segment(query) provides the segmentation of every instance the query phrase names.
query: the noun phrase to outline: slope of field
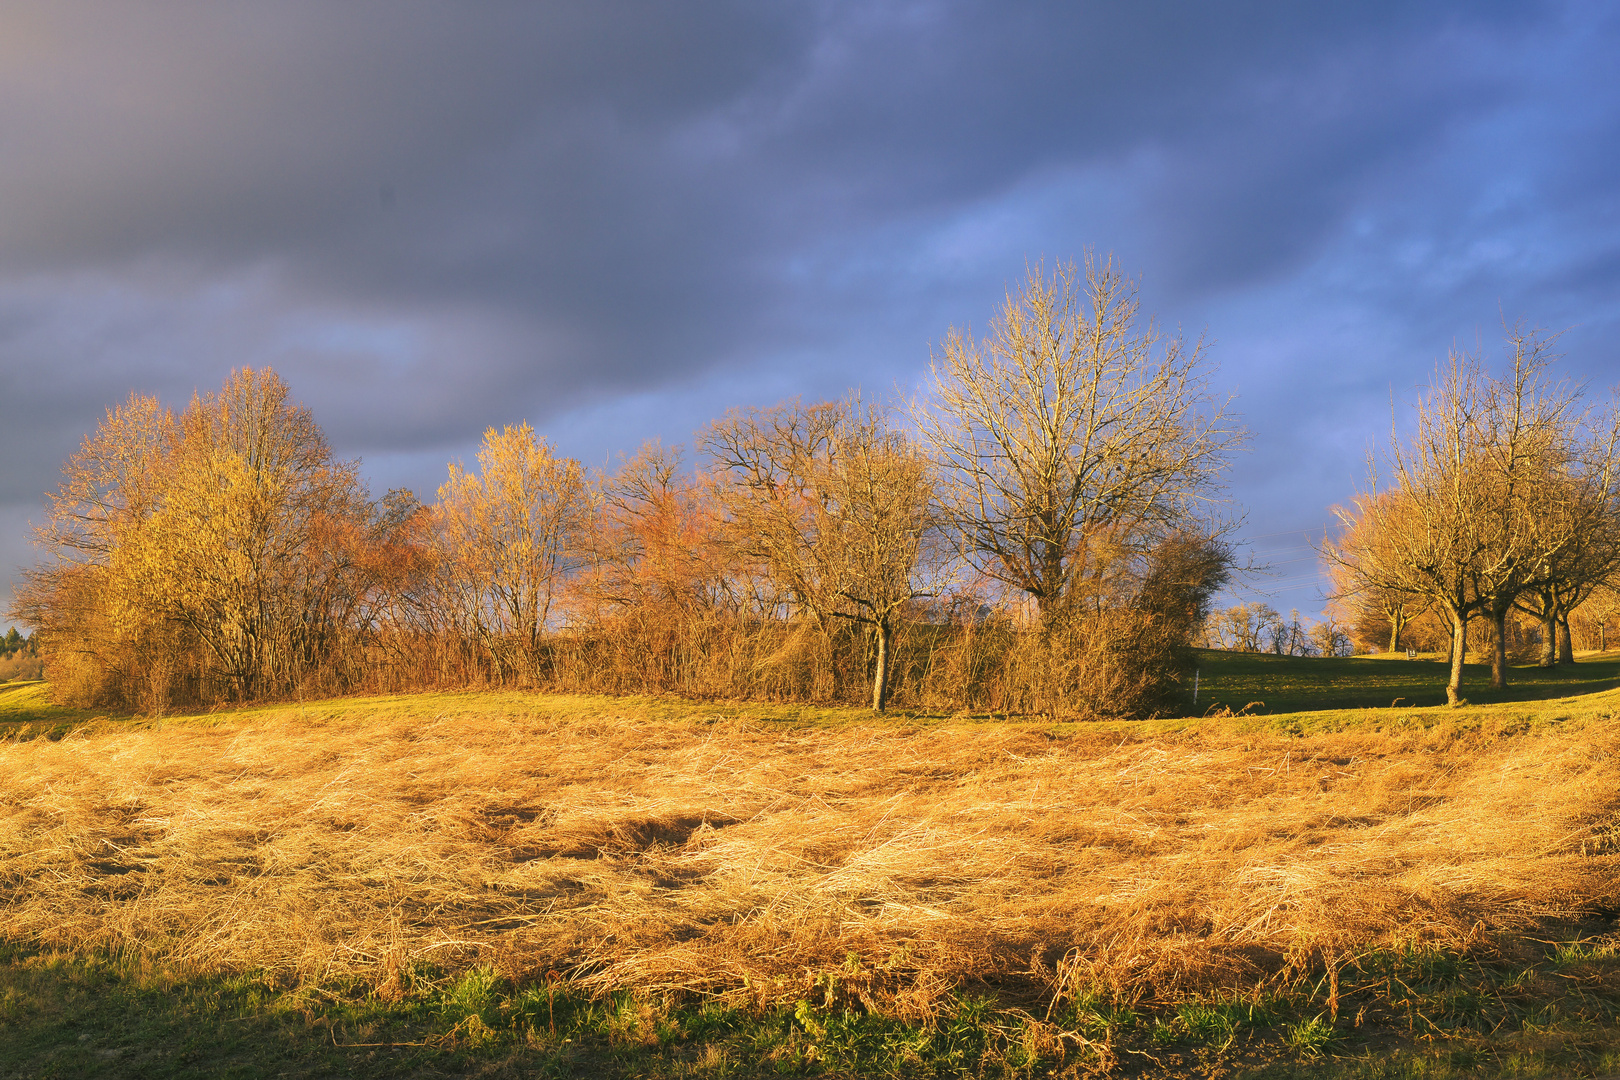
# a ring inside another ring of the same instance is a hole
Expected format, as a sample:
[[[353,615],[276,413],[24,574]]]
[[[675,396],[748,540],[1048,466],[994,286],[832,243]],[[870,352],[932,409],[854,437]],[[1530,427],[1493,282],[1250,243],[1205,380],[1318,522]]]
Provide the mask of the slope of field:
[[[1556,927],[1601,933],[1620,906],[1620,691],[1527,705],[1079,725],[902,718],[878,722],[851,711],[477,692],[333,701],[150,722],[97,720],[70,729],[28,688],[0,692],[19,729],[57,735],[0,742],[0,895],[5,940],[40,954],[138,956],[190,972],[258,972],[278,986],[364,985],[380,1001],[404,996],[419,972],[491,971],[519,986],[547,979],[588,1000],[617,992],[664,993],[767,1011],[810,1001],[921,1024],[952,1010],[965,988],[983,987],[1035,1019],[1095,1006],[1180,1009],[1189,1001],[1250,1000],[1307,984],[1329,1033],[1351,1027],[1339,1004],[1373,955],[1500,956]],[[1100,1045],[1123,1036],[1106,1022],[1069,1046],[1097,1068],[1122,1059]],[[1620,971],[1591,945],[1588,984],[1612,996]]]
[[[1195,650],[1195,662],[1199,671],[1198,702],[1193,705],[1189,692],[1187,711],[1196,716],[1224,709],[1269,714],[1319,710],[1407,708],[1444,705],[1449,668],[1443,657],[1423,656],[1409,661],[1402,655],[1361,656],[1349,658],[1299,658],[1268,654]],[[1620,653],[1584,656],[1578,664],[1545,669],[1532,666],[1509,668],[1509,686],[1503,691],[1491,690],[1489,665],[1465,664],[1462,688],[1464,698],[1477,705],[1548,700],[1620,688]]]

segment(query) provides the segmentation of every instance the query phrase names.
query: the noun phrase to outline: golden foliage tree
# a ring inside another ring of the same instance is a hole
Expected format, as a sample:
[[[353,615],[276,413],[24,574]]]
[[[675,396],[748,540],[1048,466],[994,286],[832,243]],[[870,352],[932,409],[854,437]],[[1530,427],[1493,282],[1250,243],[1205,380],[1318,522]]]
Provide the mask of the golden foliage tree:
[[[133,694],[124,665],[143,669],[151,706],[162,707],[170,689],[164,683],[183,667],[197,680],[221,682],[237,699],[290,690],[325,660],[339,627],[348,628],[352,596],[362,586],[344,578],[350,547],[339,541],[371,511],[353,464],[336,461],[307,408],[289,403],[287,387],[270,369],[234,371],[218,394],[196,396],[178,421],[149,398],[134,397],[114,411],[71,460],[38,539],[48,556],[19,596],[19,612],[92,668],[78,693],[88,699],[128,700]]]
[[[536,439],[532,427],[525,423],[487,431],[478,454],[477,473],[451,464],[447,481],[439,488],[436,513],[442,562],[442,601],[456,630],[483,651],[499,680],[539,678],[543,636],[556,613],[570,574],[584,555],[592,498],[584,471],[576,460],[557,456],[549,442]]]
[[[175,434],[175,418],[153,398],[132,393],[124,403],[109,409],[102,423],[64,464],[61,487],[49,496],[49,515],[35,531],[35,543],[45,556],[39,565],[24,571],[12,614],[38,628],[54,658],[53,681],[86,704],[103,704],[123,695],[120,688],[138,680],[139,648],[163,637],[160,623],[144,609],[129,580],[126,547],[134,542],[160,504],[162,479]]]
[[[188,629],[205,645],[240,698],[293,688],[306,665],[323,654],[333,612],[319,601],[346,560],[342,545],[334,544],[334,527],[365,522],[368,506],[355,463],[337,461],[307,407],[290,404],[287,386],[272,371],[243,369],[231,374],[218,394],[198,395],[181,418],[178,438],[165,466],[162,504],[127,552],[144,608]]]
[[[1334,556],[1327,562],[1333,601],[1347,615],[1358,639],[1368,648],[1394,652],[1401,648],[1407,627],[1431,608],[1434,601],[1424,593],[1413,591],[1396,578],[1379,574],[1378,565],[1389,560],[1391,552],[1374,550],[1379,545],[1388,543],[1393,537],[1377,530],[1378,523],[1399,519],[1399,507],[1385,507],[1384,513],[1344,515],[1342,535],[1332,549]],[[1386,492],[1366,498],[1393,501],[1396,495]]]

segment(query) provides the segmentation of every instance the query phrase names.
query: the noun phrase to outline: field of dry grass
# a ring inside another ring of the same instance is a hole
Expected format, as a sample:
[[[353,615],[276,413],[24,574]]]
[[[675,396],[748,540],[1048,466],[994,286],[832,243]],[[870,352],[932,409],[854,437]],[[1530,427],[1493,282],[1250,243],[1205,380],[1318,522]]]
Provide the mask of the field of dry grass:
[[[264,968],[291,982],[358,974],[385,996],[422,960],[452,970],[483,962],[521,976],[561,971],[586,988],[674,988],[741,999],[791,1000],[831,971],[847,993],[889,1013],[926,1015],[949,987],[988,982],[1035,1010],[1088,987],[1151,1001],[1200,988],[1245,988],[1378,945],[1431,943],[1471,949],[1498,932],[1620,910],[1620,701],[1601,694],[1562,722],[1521,723],[1505,712],[1381,713],[1332,731],[1228,721],[1079,726],[934,721],[820,724],[767,719],[768,711],[648,701],[470,694],[288,707],[156,723],[90,725],[62,738],[0,742],[0,893],[5,938],[51,948],[111,947],[201,969]]]

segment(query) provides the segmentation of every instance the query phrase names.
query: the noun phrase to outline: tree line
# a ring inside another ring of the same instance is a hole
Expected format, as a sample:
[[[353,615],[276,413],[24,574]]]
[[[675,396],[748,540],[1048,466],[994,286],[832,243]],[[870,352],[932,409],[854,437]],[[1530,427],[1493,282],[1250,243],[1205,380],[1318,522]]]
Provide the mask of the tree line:
[[[486,685],[837,701],[1026,712],[1144,716],[1176,697],[1189,645],[1234,565],[1221,516],[1221,477],[1244,432],[1208,390],[1211,367],[1203,343],[1164,333],[1140,311],[1136,286],[1107,259],[1083,262],[1033,270],[1008,297],[985,339],[954,329],[935,354],[929,390],[908,414],[851,398],[734,411],[699,432],[692,455],[651,442],[610,473],[560,455],[526,423],[486,432],[473,466],[453,464],[431,504],[401,490],[373,499],[355,462],[337,460],[314,419],[271,370],[240,370],[176,415],[153,398],[132,393],[71,456],[36,537],[44,558],[24,575],[13,610],[45,640],[51,682],[63,700],[159,712],[172,706],[352,691]]]
[[[23,635],[15,627],[11,627],[6,635],[0,638],[0,660],[7,659],[20,655],[27,656],[38,656],[38,643],[34,635]]]
[[[23,635],[13,626],[4,637],[0,637],[0,682],[37,679],[42,676],[43,664],[39,651],[39,634]]]
[[[1359,624],[1386,630],[1391,651],[1423,621],[1443,627],[1451,657],[1447,696],[1456,705],[1471,624],[1482,621],[1489,637],[1492,687],[1505,688],[1515,623],[1524,618],[1538,624],[1544,667],[1572,660],[1569,621],[1581,606],[1613,607],[1613,587],[1620,572],[1620,519],[1616,513],[1620,418],[1612,402],[1600,408],[1586,400],[1581,386],[1552,376],[1554,336],[1514,325],[1506,332],[1510,363],[1502,375],[1489,374],[1478,355],[1453,351],[1417,403],[1411,435],[1392,432],[1387,453],[1372,465],[1368,491],[1339,511],[1340,537],[1323,548],[1334,578],[1336,598]]]
[[[1321,621],[1304,621],[1296,608],[1286,617],[1263,601],[1250,601],[1209,613],[1195,640],[1195,644],[1208,648],[1228,651],[1265,652],[1294,657],[1345,657],[1353,655],[1355,645],[1350,626],[1344,623],[1330,610]]]

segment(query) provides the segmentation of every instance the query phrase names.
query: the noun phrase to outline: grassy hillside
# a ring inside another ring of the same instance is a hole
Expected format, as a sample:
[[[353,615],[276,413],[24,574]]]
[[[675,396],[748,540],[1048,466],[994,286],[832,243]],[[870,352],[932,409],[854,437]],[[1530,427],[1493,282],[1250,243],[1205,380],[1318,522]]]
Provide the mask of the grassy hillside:
[[[42,681],[15,681],[0,684],[0,735],[23,736],[54,734],[58,736],[92,722],[128,718],[123,716],[109,717],[100,713],[61,706],[51,700],[48,684]]]
[[[1099,724],[868,714],[797,706],[471,693],[337,700],[145,721],[55,710],[38,686],[0,687],[0,927],[0,1077],[46,1075],[1080,1075],[1569,1075],[1620,1070],[1620,720],[1620,690],[1551,698],[1551,690],[1614,685],[1612,662],[1585,663],[1542,682],[1542,697],[1460,709],[1367,708],[1418,664],[1206,654],[1203,681],[1238,700],[1251,686],[1317,711]]]
[[[1197,715],[1229,708],[1232,712],[1279,713],[1332,709],[1361,709],[1444,705],[1449,666],[1443,658],[1425,657],[1408,661],[1402,656],[1335,658],[1299,658],[1263,654],[1197,650],[1196,661],[1200,674],[1196,707],[1189,698],[1187,712]],[[1465,665],[1462,695],[1474,705],[1538,701],[1620,688],[1620,652],[1583,657],[1577,664],[1545,669],[1532,666],[1510,667],[1508,689],[1491,691],[1488,665]]]

